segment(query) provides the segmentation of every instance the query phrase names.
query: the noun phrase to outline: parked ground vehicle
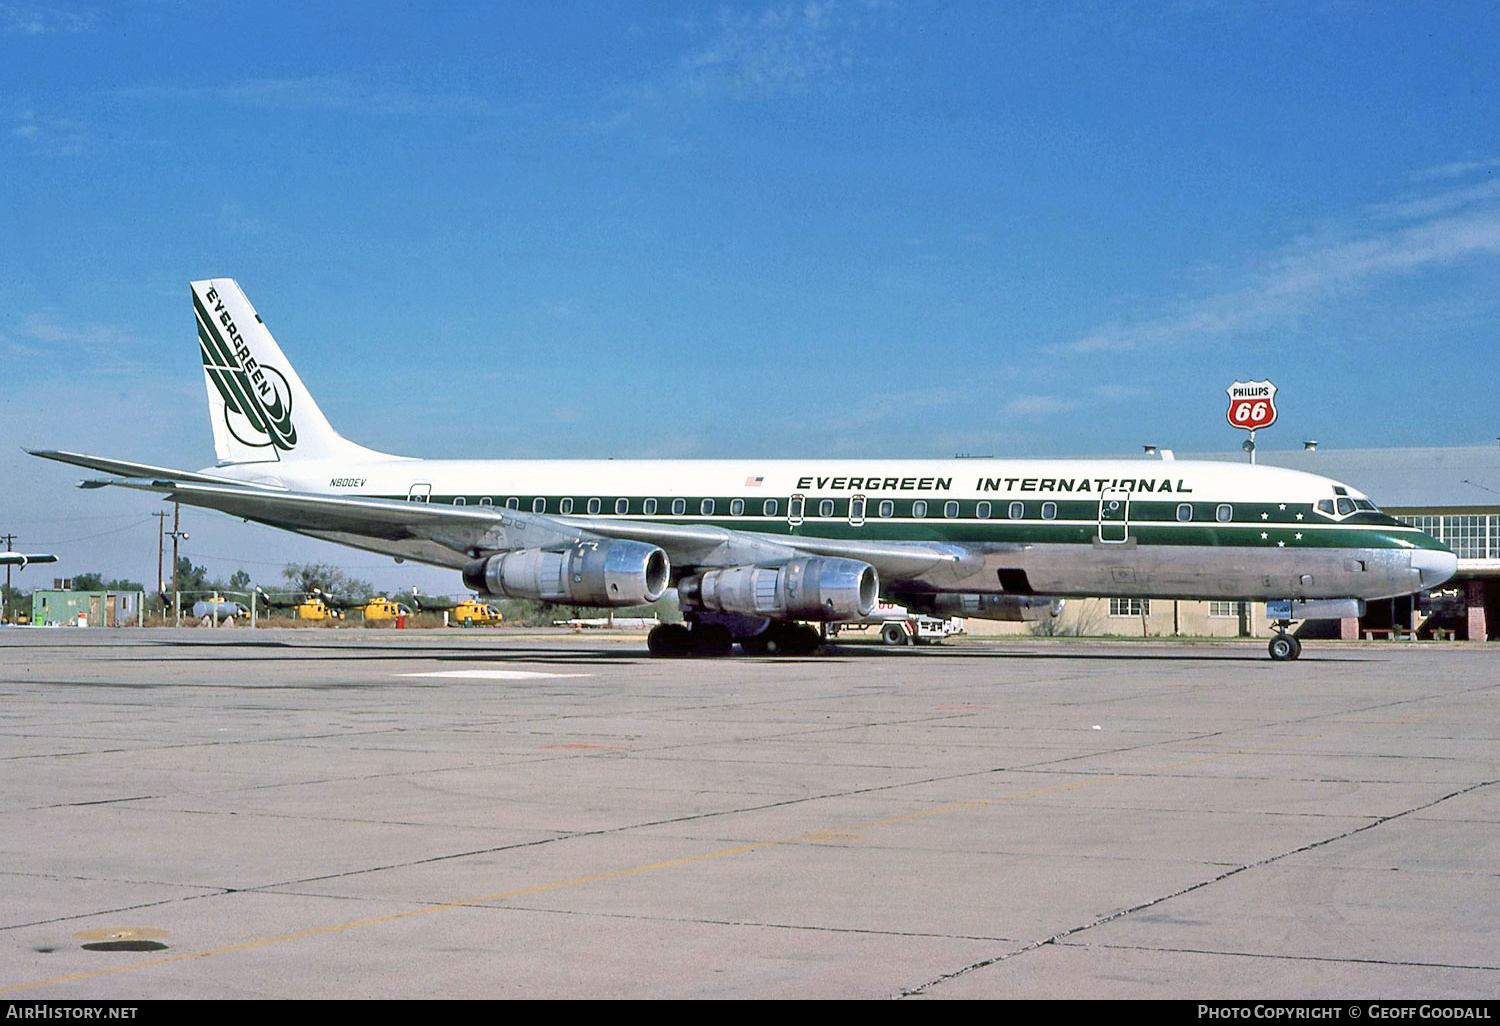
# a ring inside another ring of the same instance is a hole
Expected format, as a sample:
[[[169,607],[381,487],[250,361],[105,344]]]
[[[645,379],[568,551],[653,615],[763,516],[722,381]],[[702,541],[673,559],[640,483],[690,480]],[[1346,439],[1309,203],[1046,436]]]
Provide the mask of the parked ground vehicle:
[[[878,628],[883,642],[890,645],[938,644],[946,637],[965,633],[963,618],[954,617],[945,618],[916,613],[898,604],[880,601],[871,616],[857,621],[844,621],[828,625],[830,638],[845,630],[866,631],[874,627]]]

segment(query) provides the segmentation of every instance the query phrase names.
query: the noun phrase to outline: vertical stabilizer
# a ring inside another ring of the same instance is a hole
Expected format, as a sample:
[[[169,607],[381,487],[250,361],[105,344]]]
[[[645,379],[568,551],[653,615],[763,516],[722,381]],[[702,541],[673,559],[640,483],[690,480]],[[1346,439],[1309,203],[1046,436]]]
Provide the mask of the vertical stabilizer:
[[[275,462],[296,459],[323,459],[335,457],[377,457],[381,455],[346,440],[333,429],[237,283],[230,279],[194,281],[191,286],[218,465]]]

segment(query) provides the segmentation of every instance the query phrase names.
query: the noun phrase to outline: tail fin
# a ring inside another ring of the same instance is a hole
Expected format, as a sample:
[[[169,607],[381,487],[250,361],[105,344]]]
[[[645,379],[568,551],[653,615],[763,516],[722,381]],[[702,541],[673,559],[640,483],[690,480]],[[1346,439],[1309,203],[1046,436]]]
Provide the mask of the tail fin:
[[[378,458],[383,455],[346,440],[333,429],[237,283],[229,278],[191,282],[218,465],[274,462],[293,459]]]

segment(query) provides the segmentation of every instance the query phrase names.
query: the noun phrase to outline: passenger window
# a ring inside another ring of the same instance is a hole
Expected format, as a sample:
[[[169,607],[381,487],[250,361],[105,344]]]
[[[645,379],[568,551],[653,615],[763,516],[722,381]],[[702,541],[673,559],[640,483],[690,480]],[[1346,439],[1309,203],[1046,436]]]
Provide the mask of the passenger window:
[[[851,522],[859,522],[864,521],[866,501],[863,496],[851,498],[848,513]]]
[[[712,515],[715,511],[715,500],[711,498],[706,498],[700,501],[700,514],[706,516]]]
[[[543,497],[536,497],[532,503],[532,510],[536,513],[544,513],[546,509],[546,499]],[[507,500],[507,506],[510,506],[511,500]]]
[[[734,516],[741,516],[744,512],[744,499],[736,498],[731,501],[730,508],[730,514]]]
[[[629,500],[625,498],[618,498],[615,503],[615,513],[621,515],[627,514],[629,510]]]
[[[601,500],[597,498],[590,498],[587,503],[587,512],[591,515],[597,515],[601,510]]]
[[[819,511],[818,515],[821,517],[832,517],[834,512],[834,501],[830,499],[825,499],[820,501],[819,506]]]
[[[959,502],[950,500],[944,504],[944,517],[950,519],[957,518],[959,513]]]
[[[976,511],[976,515],[978,519],[989,519],[991,516],[991,503],[987,501],[982,501],[977,504]]]
[[[466,497],[462,496],[455,496],[453,500],[453,506],[466,506]]]
[[[657,499],[653,498],[646,498],[643,504],[643,513],[646,515],[654,515],[657,513],[658,505]]]
[[[489,507],[493,506],[493,497],[486,496],[481,498],[479,504],[484,507]]]
[[[1008,517],[1011,519],[1022,519],[1024,515],[1024,503],[1017,501],[1009,503],[1008,510]]]
[[[574,503],[572,497],[563,497],[560,502],[560,512],[564,514],[570,514],[573,510]]]
[[[1193,509],[1191,504],[1187,503],[1182,503],[1177,506],[1176,513],[1176,519],[1181,522],[1187,522],[1193,520]]]
[[[1233,512],[1231,504],[1220,504],[1216,507],[1215,516],[1216,521],[1221,522],[1230,522],[1233,518]]]
[[[1041,512],[1043,519],[1050,520],[1055,519],[1057,514],[1057,503],[1048,501],[1043,503]]]
[[[790,499],[788,518],[793,521],[802,521],[804,514],[804,509],[805,501],[802,496],[795,496]]]
[[[764,502],[763,511],[763,516],[773,516],[777,515],[779,508],[779,504],[777,500],[773,499],[769,499]]]
[[[912,510],[912,518],[925,518],[927,515],[927,502],[923,500],[918,500],[913,503]]]
[[[684,515],[686,508],[686,501],[682,498],[675,498],[672,503],[671,510],[673,515]]]
[[[878,516],[882,518],[889,518],[893,516],[894,512],[894,504],[892,500],[883,500],[879,503],[878,510]]]

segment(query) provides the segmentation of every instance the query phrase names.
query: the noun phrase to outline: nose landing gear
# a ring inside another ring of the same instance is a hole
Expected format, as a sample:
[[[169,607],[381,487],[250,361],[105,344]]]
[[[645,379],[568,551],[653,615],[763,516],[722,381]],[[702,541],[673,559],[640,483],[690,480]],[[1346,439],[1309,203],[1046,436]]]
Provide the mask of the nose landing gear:
[[[1275,624],[1277,632],[1268,645],[1268,650],[1271,658],[1275,661],[1289,661],[1296,660],[1301,654],[1302,646],[1299,640],[1287,632],[1291,621],[1283,620],[1277,620]]]

